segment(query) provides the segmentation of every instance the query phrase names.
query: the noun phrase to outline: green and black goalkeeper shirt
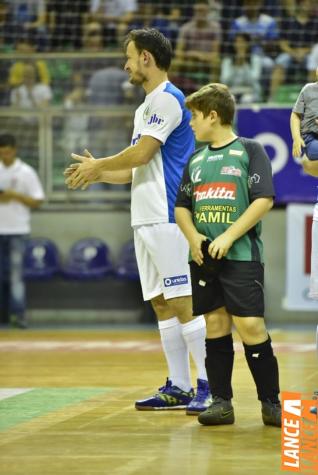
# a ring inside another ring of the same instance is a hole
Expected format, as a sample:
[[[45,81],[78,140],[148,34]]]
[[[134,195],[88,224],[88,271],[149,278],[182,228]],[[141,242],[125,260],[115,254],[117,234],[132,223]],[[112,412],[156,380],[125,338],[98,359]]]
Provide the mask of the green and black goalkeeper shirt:
[[[255,199],[266,197],[275,197],[270,160],[263,147],[255,140],[238,137],[229,144],[218,148],[207,146],[196,151],[190,158],[185,168],[182,180],[180,185],[176,202],[176,207],[184,207],[191,211],[194,224],[198,232],[213,240],[222,233],[238,219]],[[243,236],[234,242],[226,257],[230,260],[263,262],[263,247],[261,239],[261,222],[259,222]]]

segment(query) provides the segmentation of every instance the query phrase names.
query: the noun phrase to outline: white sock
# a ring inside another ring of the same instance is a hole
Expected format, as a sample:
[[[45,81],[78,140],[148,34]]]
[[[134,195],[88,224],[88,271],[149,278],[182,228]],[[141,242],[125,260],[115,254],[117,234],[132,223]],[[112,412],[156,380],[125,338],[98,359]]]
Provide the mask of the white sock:
[[[182,329],[182,333],[185,340],[187,344],[188,349],[191,354],[197,369],[197,377],[200,379],[207,380],[207,375],[205,366],[206,350],[205,344],[206,334],[206,324],[205,319],[203,315],[195,318],[191,321],[181,325]]]
[[[160,321],[158,323],[163,349],[169,369],[169,378],[172,382],[172,384],[185,391],[190,391],[191,386],[189,355],[187,346],[182,334],[182,328],[177,317],[173,317],[168,320]]]

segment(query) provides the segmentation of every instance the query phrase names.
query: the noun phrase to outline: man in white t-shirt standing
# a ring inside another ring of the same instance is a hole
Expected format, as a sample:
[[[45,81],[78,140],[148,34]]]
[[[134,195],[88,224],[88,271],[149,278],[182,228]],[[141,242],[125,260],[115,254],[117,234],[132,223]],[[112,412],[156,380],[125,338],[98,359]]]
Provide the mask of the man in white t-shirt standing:
[[[171,63],[172,51],[170,43],[158,30],[152,29],[131,30],[125,42],[127,60],[125,66],[131,83],[143,87],[147,96],[135,113],[134,128],[131,146],[113,156],[95,160],[88,152],[86,156],[71,155],[80,162],[66,169],[67,183],[70,188],[85,187],[91,183],[100,181],[115,184],[132,182],[131,202],[132,225],[134,232],[135,247],[144,300],[150,300],[158,318],[162,344],[169,371],[167,381],[154,396],[136,402],[135,406],[137,410],[186,409],[186,414],[198,414],[208,406],[211,400],[205,367],[205,346],[206,324],[203,316],[192,317],[191,284],[188,263],[188,245],[175,222],[174,213],[175,200],[183,169],[194,149],[194,137],[189,124],[190,114],[184,106],[184,94],[168,80],[167,72]],[[189,351],[197,368],[197,392],[195,396],[191,382],[189,364]]]
[[[40,205],[44,199],[44,192],[39,179],[34,169],[16,157],[16,141],[14,136],[10,134],[2,134],[0,138],[0,310],[1,320],[11,319],[13,323],[22,328],[26,328],[26,315],[25,288],[23,276],[23,256],[25,240],[30,232],[30,211]]]

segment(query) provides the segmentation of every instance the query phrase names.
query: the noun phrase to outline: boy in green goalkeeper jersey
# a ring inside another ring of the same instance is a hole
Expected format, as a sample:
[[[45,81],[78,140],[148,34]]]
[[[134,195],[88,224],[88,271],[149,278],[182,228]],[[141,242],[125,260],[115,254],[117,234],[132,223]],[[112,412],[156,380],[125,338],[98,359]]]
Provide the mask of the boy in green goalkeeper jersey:
[[[203,87],[186,99],[186,105],[192,112],[191,126],[198,140],[210,144],[194,152],[185,168],[176,203],[175,214],[177,223],[189,242],[194,315],[204,314],[207,322],[206,356],[206,367],[213,401],[210,407],[199,415],[199,422],[204,425],[234,424],[234,413],[231,401],[233,396],[231,382],[234,357],[232,330],[234,324],[243,342],[247,362],[255,382],[259,399],[262,405],[263,424],[281,426],[281,406],[278,398],[279,392],[278,365],[264,321],[264,288],[263,245],[261,239],[261,218],[272,208],[274,193],[270,161],[263,147],[255,140],[239,137],[233,131],[232,124],[235,111],[235,102],[226,85],[214,83]]]

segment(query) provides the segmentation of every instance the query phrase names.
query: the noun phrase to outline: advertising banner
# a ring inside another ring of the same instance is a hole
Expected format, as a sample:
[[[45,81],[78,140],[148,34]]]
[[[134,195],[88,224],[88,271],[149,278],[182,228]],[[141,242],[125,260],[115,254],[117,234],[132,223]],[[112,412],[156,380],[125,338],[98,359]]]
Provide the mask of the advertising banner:
[[[287,243],[286,256],[286,293],[283,302],[283,307],[288,310],[297,310],[318,311],[318,301],[310,299],[308,296],[309,291],[311,247],[311,234],[313,205],[292,204],[287,206],[287,212],[286,239]]]
[[[292,141],[289,124],[290,120],[291,108],[275,108],[255,107],[253,108],[239,108],[237,115],[237,131],[239,135],[258,140],[265,148],[271,160],[272,164],[273,173],[276,196],[275,201],[276,204],[299,203],[313,203],[316,201],[318,180],[303,173],[302,168],[292,156]]]

